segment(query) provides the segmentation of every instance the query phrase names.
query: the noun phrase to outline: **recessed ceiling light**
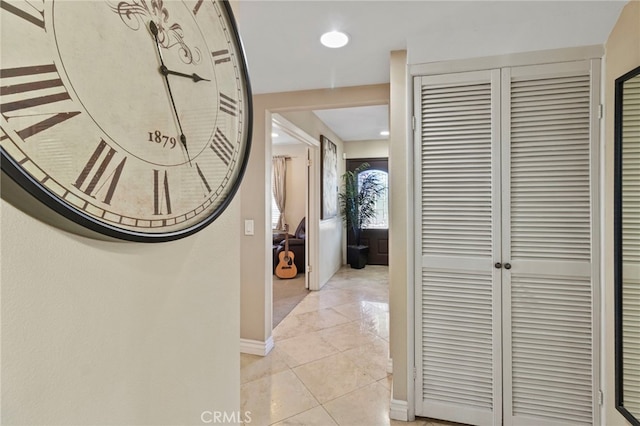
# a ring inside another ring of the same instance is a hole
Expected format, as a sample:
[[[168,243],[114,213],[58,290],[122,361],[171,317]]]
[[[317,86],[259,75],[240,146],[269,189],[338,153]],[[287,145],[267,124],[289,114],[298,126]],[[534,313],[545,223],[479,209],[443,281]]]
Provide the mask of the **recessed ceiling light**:
[[[388,130],[384,130],[380,132],[380,135],[383,136],[389,136],[390,132]]]
[[[331,48],[339,48],[344,46],[349,42],[349,37],[344,33],[337,31],[332,31],[323,34],[320,39],[321,43],[325,46]]]

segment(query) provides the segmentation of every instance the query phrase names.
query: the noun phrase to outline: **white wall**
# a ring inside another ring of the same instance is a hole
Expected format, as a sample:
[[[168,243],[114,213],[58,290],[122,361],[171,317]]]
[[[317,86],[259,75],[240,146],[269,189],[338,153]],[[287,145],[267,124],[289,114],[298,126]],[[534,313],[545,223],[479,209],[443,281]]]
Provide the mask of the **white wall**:
[[[410,218],[412,214],[413,181],[411,157],[412,151],[408,130],[407,88],[409,83],[407,79],[407,51],[393,51],[390,55],[390,121],[389,192],[390,218],[389,237],[389,279],[390,353],[393,363],[393,375],[392,398],[390,410],[392,418],[402,420],[410,419],[413,415],[412,370],[413,354],[409,346],[413,333],[413,311],[409,308],[412,306],[414,282],[410,269],[413,264],[413,224]],[[402,402],[399,410],[394,409],[396,400]]]
[[[604,31],[612,27],[618,17],[619,9],[611,7],[610,1],[595,1],[585,2],[583,7],[589,8],[591,13],[584,14],[579,29],[571,28],[565,24],[572,7],[569,3],[564,1],[549,2],[543,9],[534,1],[529,2],[515,1],[499,1],[497,2],[483,2],[483,7],[471,13],[464,10],[468,7],[466,2],[450,2],[449,11],[456,20],[456,31],[448,27],[450,20],[445,17],[425,27],[425,32],[417,36],[409,37],[407,41],[408,64],[416,64],[504,55],[516,53],[601,44],[607,35]],[[526,16],[526,20],[503,19],[496,21],[496,16],[502,17],[515,16]],[[445,41],[433,34],[449,34]],[[624,2],[619,3],[621,9]],[[541,26],[539,22],[547,22]]]
[[[345,141],[344,145],[344,149],[347,159],[362,158],[388,158],[389,154],[389,140],[385,139],[383,140],[373,140],[351,141]]]
[[[200,416],[204,410],[235,412],[239,407],[239,204],[236,200],[218,220],[197,234],[177,242],[149,244],[101,241],[69,233],[40,222],[4,200],[0,201],[2,345],[2,425],[71,425],[114,425],[201,424]]]

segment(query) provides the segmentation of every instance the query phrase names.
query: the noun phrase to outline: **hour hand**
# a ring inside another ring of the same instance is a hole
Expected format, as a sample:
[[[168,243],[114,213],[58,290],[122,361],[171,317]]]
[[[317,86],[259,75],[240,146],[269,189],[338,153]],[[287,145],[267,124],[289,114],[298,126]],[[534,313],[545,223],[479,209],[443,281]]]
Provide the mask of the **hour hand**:
[[[166,66],[162,65],[160,67],[160,72],[165,76],[170,75],[174,75],[184,77],[191,79],[195,82],[204,81],[211,81],[209,80],[199,76],[199,75],[195,73],[191,74],[191,75],[171,70],[169,70]]]

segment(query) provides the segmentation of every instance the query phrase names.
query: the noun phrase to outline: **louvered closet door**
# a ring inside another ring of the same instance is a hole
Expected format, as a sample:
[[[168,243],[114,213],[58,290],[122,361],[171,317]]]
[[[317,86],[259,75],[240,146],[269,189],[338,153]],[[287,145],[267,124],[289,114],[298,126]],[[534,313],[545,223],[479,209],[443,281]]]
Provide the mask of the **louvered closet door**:
[[[502,145],[503,209],[503,263],[511,263],[511,268],[503,272],[504,425],[553,425],[592,424],[594,417],[593,337],[594,325],[591,231],[592,227],[592,189],[590,161],[591,155],[591,87],[590,64],[586,62],[506,69],[502,71],[503,118]]]
[[[415,86],[416,136],[416,321],[416,414],[471,424],[548,425],[592,424],[599,417],[594,402],[599,384],[593,373],[598,345],[594,343],[597,292],[593,279],[598,276],[593,260],[594,213],[597,151],[593,149],[597,128],[593,116],[599,61],[580,62],[416,78]]]
[[[500,389],[500,272],[493,267],[495,253],[500,253],[499,162],[499,70],[416,78],[415,108],[417,121],[416,132],[417,186],[416,227],[420,231],[416,248],[416,342],[416,393],[417,397],[416,414],[472,424],[489,425],[499,421],[502,411]]]

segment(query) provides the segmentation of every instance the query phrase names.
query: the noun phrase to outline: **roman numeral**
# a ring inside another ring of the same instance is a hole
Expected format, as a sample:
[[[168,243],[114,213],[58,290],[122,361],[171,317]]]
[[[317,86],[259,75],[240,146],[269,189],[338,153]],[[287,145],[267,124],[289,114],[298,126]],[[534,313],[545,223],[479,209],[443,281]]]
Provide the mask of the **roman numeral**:
[[[193,13],[194,15],[198,15],[197,14],[203,2],[203,0],[198,0],[195,6],[194,5]]]
[[[45,29],[44,14],[44,0],[31,1],[9,2],[2,0],[0,2],[0,8],[22,19],[43,29]]]
[[[211,188],[209,184],[199,166],[197,163],[195,163],[198,174],[203,182],[206,188],[209,193],[211,192]]]
[[[160,171],[154,169],[154,215],[160,215],[164,214],[162,207],[165,206],[167,211],[166,214],[172,214],[169,189],[168,176],[166,170],[164,173],[164,178],[162,183]]]
[[[226,95],[220,92],[220,110],[224,112],[233,116],[237,116],[237,101]]]
[[[56,65],[54,64],[9,68],[0,70],[0,80],[2,85],[0,88],[0,95],[4,97],[11,95],[26,95],[26,97],[12,101],[5,102],[0,105],[0,112],[4,115],[8,112],[39,106],[69,99],[70,97],[57,73]],[[56,93],[38,96],[38,91],[54,88],[62,88],[63,90]],[[9,79],[19,77],[27,77],[30,81],[14,84]]]
[[[48,129],[77,115],[81,112],[69,112],[67,113],[60,113],[53,115],[48,118],[38,122],[25,128],[21,130],[16,131],[17,135],[23,140],[25,140],[30,137],[36,134]],[[4,138],[8,137],[3,135],[0,140],[6,139]]]
[[[228,50],[224,49],[225,50],[220,50],[212,52],[212,55],[214,59],[214,64],[216,65],[227,62],[230,62],[231,58]]]
[[[51,112],[37,108],[44,106],[71,99],[62,82],[54,64],[40,65],[0,69],[0,95],[2,99],[0,106],[0,113],[8,120],[20,117],[20,122],[31,124],[20,130],[16,130],[17,134],[24,140],[32,136],[80,114],[78,111],[66,112]]]
[[[107,190],[103,200],[104,204],[110,204],[126,162],[126,157],[114,168],[108,173],[109,166],[117,152],[103,140],[101,140],[73,185],[80,190],[93,198],[108,184]],[[84,185],[88,179],[88,185]]]
[[[233,155],[234,150],[234,146],[228,139],[220,130],[221,129],[217,128],[216,129],[213,140],[210,147],[223,162],[227,167],[230,163]]]

